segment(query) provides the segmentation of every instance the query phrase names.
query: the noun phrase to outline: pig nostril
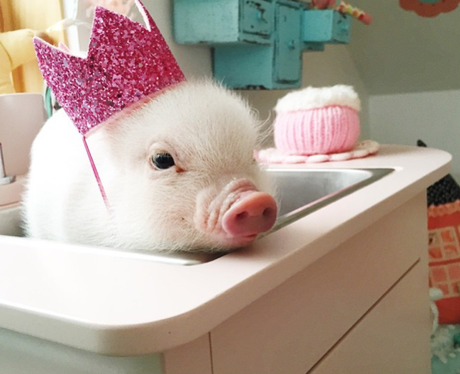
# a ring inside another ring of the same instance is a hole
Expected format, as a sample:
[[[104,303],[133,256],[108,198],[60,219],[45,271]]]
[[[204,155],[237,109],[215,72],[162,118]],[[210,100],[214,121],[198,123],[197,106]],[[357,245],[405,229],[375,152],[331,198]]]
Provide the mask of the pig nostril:
[[[222,221],[222,227],[226,234],[235,237],[250,237],[253,239],[257,234],[268,231],[273,225],[276,219],[277,213],[277,208],[275,200],[271,196],[266,193],[262,192],[247,191],[236,203],[232,205],[224,215]]]
[[[268,208],[264,209],[264,210],[262,214],[265,217],[271,217],[273,213],[273,209],[271,208]]]
[[[235,218],[236,218],[237,221],[240,221],[246,219],[248,216],[249,215],[248,212],[244,211],[244,212],[237,214]]]

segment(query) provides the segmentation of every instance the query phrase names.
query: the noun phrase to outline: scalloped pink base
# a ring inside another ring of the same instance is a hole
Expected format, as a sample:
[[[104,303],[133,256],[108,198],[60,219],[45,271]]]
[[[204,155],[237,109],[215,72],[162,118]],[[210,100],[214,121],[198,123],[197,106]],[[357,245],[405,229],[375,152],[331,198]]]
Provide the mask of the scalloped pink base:
[[[309,156],[286,154],[275,148],[270,148],[259,151],[254,154],[257,161],[263,164],[273,164],[280,163],[291,164],[312,163],[316,163],[338,161],[344,161],[359,158],[363,158],[377,153],[380,147],[379,143],[371,140],[360,141],[352,150],[347,152],[328,154],[321,154]]]

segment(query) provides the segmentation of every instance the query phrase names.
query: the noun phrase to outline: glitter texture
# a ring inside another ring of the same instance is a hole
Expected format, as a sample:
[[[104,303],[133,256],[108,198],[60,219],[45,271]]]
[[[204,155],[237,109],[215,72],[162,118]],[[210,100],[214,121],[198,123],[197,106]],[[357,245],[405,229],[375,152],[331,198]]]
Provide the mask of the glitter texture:
[[[135,2],[144,18],[146,27],[123,16],[101,7],[96,7],[87,58],[83,58],[72,55],[63,48],[57,48],[39,39],[33,39],[40,69],[45,80],[55,95],[58,102],[73,121],[79,132],[83,135],[112,116],[132,104],[147,96],[184,80],[185,78],[167,44],[150,15],[140,1]]]

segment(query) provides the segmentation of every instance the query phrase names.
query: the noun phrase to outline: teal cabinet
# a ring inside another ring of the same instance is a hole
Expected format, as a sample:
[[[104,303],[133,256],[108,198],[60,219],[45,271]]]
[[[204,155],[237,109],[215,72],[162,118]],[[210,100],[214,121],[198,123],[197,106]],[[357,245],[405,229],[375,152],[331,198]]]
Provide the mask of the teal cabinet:
[[[242,34],[255,34],[266,40],[270,39],[274,26],[274,21],[273,2],[265,0],[261,1],[245,0],[241,3],[242,11]]]
[[[325,43],[349,43],[350,35],[350,16],[342,14],[333,10],[312,10],[303,13],[303,22],[304,26],[302,29],[302,37],[304,42]]]
[[[271,89],[281,87],[273,81],[274,68],[273,61],[274,46],[270,45],[266,46],[251,44],[236,45],[222,46],[213,49],[213,72],[214,78],[231,88],[242,89]]]
[[[276,11],[276,30],[274,68],[274,77],[277,83],[290,83],[298,85],[301,80],[302,52],[301,47],[301,13],[298,7],[288,3],[277,4]]]
[[[175,40],[180,44],[195,44],[204,43],[213,45],[225,43],[245,43],[270,44],[274,26],[274,9],[273,0],[174,0],[173,9],[173,20]]]
[[[300,87],[302,79],[302,56],[304,51],[323,51],[325,43],[349,43],[350,18],[332,10],[311,10],[309,3],[291,0],[173,0],[173,23],[175,40],[181,44],[207,44],[213,47],[213,73],[215,78],[231,88],[242,89],[288,89]]]

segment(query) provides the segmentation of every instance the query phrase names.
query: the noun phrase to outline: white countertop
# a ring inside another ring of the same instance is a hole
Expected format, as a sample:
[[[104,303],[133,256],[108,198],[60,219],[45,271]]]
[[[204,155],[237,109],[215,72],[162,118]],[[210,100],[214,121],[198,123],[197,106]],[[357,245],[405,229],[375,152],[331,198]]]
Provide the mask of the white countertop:
[[[378,154],[367,158],[348,161],[293,166],[297,168],[393,168],[397,170],[376,182],[329,205],[258,241],[246,249],[226,255],[211,262],[193,266],[177,266],[150,261],[141,256],[132,258],[122,253],[101,249],[14,237],[0,236],[0,327],[94,352],[113,355],[137,355],[159,352],[188,342],[203,335],[257,299],[420,192],[449,172],[451,157],[447,152],[432,149],[402,146],[382,146]]]

